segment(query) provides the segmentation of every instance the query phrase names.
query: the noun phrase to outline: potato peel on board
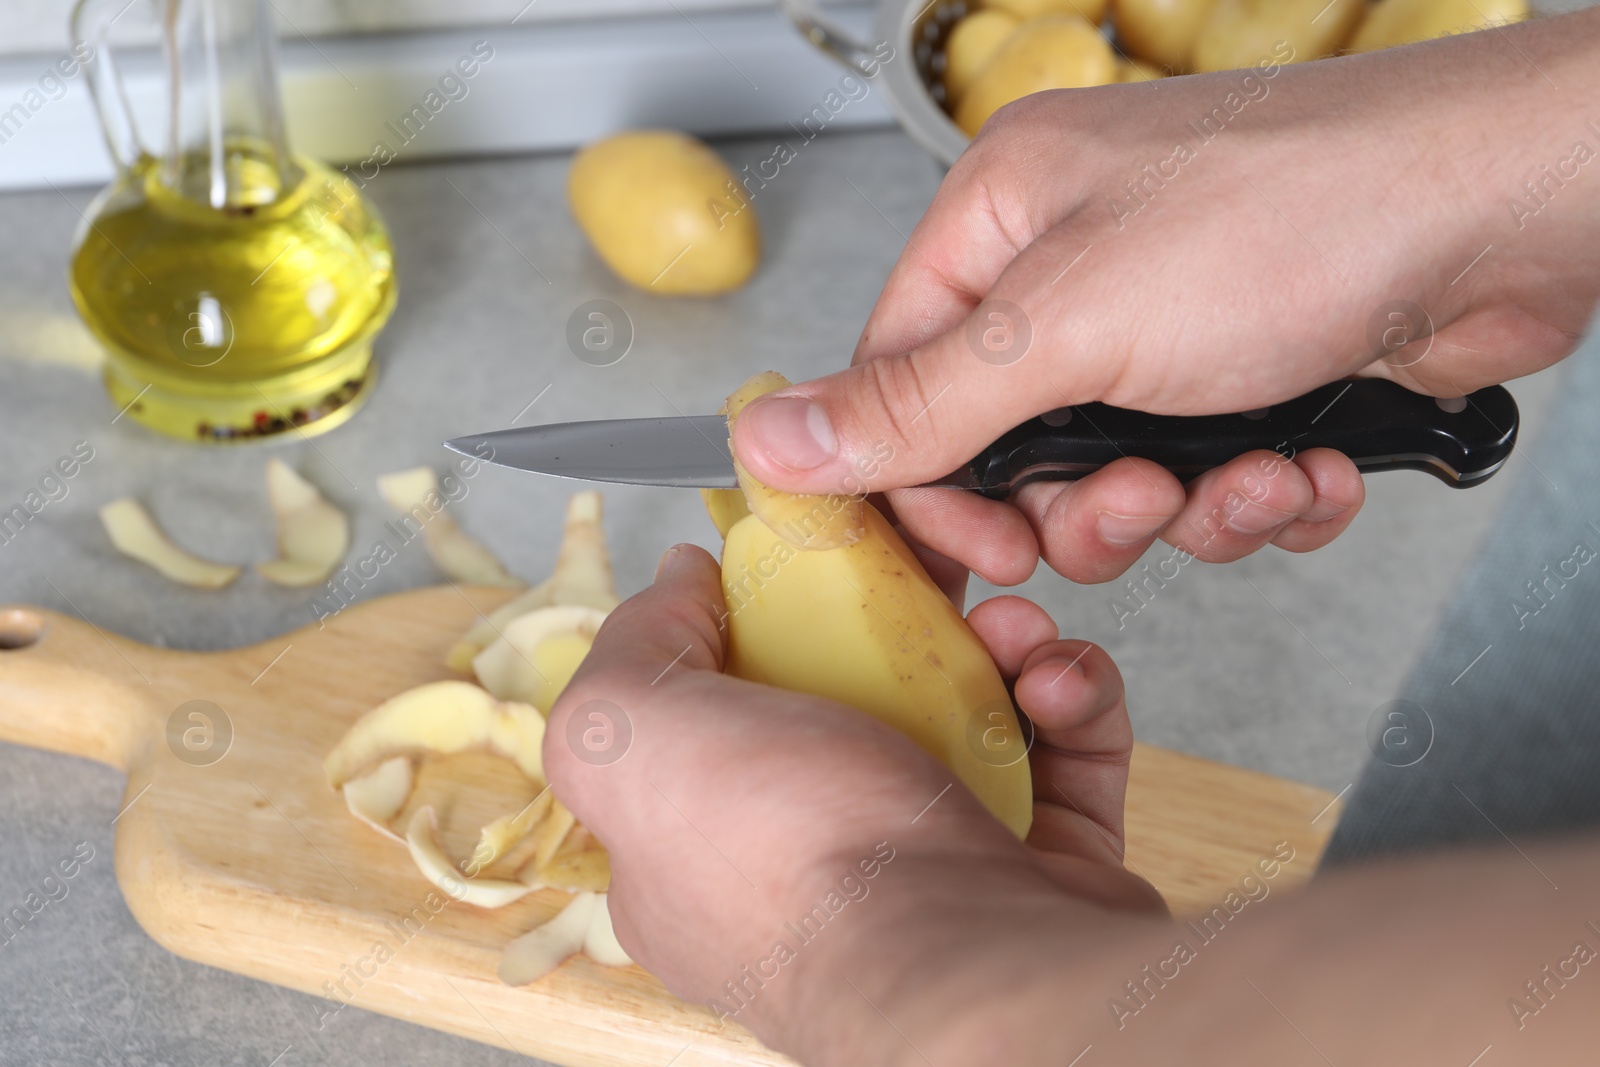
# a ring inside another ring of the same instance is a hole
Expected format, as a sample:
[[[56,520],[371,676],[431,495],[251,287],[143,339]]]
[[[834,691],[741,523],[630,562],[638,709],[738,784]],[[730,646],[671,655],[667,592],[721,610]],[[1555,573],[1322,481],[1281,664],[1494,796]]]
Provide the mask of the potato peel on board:
[[[389,823],[403,808],[413,788],[414,779],[411,761],[408,757],[400,756],[385,760],[370,770],[343,783],[341,792],[351,813],[380,833],[398,842],[404,843],[405,839],[390,828]]]
[[[539,702],[497,699],[496,693],[460,679],[429,683],[394,696],[358,719],[323,761],[329,784],[340,790],[352,815],[388,838],[404,844],[423,877],[456,900],[487,908],[505,907],[540,889],[553,888],[579,894],[555,919],[508,946],[504,972],[525,983],[543,975],[580,950],[602,964],[621,966],[631,962],[614,936],[604,894],[610,883],[610,855],[547,788],[542,769],[543,716],[585,655],[607,611],[617,603],[611,564],[600,526],[600,498],[595,492],[576,493],[568,506],[562,547],[553,577],[515,597],[482,621],[451,650],[447,663],[477,668],[484,683],[501,694],[521,694]],[[425,804],[411,815],[402,836],[391,826],[406,806],[416,782],[416,760],[482,748],[509,759],[542,790],[520,810],[484,824],[470,858],[455,863],[439,844],[434,807]],[[479,876],[492,865],[507,860],[520,864],[515,880]]]
[[[607,613],[620,603],[601,521],[603,499],[593,490],[575,493],[567,503],[562,542],[551,577],[495,609],[465,634],[447,654],[446,661],[451,668],[464,673],[472,671],[474,658],[498,639],[515,619],[539,609],[552,606],[586,607]]]
[[[533,891],[534,887],[523,882],[489,878],[466,877],[446,855],[436,841],[436,821],[432,806],[424,806],[414,813],[407,828],[406,841],[414,862],[429,881],[456,900],[490,909],[506,906]]]
[[[503,951],[499,967],[499,976],[506,984],[515,986],[526,985],[551,973],[572,956],[582,952],[596,962],[609,966],[627,966],[633,962],[617,940],[609,913],[607,893],[582,892],[575,895],[565,908],[549,921],[510,942]]]
[[[371,766],[397,756],[446,755],[473,749],[487,749],[513,760],[528,779],[544,784],[541,749],[545,719],[536,709],[526,704],[499,701],[480,687],[461,681],[441,681],[420,686],[397,695],[360,717],[323,761],[329,784],[336,789]]]
[[[529,703],[546,715],[587,654],[607,613],[583,606],[550,606],[522,615],[507,625],[502,635],[472,660],[472,668],[480,683],[497,699]]]

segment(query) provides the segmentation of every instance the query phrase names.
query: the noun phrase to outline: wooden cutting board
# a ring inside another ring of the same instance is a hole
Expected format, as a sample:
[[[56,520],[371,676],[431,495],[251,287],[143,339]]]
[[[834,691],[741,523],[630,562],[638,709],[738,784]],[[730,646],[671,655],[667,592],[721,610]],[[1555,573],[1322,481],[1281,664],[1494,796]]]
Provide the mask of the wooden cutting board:
[[[348,1003],[572,1067],[788,1063],[735,1024],[719,1027],[709,1011],[680,1002],[638,968],[607,969],[580,957],[529,988],[507,988],[495,976],[503,943],[555,913],[566,895],[546,890],[493,913],[451,901],[435,911],[426,903],[432,891],[403,849],[354,820],[322,777],[321,760],[355,718],[390,695],[449,674],[441,658],[455,638],[508,595],[504,591],[440,586],[376,600],[262,645],[218,653],[179,652],[142,645],[57,613],[23,607],[0,608],[0,739],[96,759],[129,774],[115,833],[115,871],[131,911],[155,941],[183,957],[331,999],[327,1009]],[[1321,790],[1142,745],[1134,758],[1128,808],[1128,862],[1166,894],[1176,913],[1209,910],[1282,841],[1297,852],[1273,882],[1276,890],[1301,883],[1310,875],[1337,816],[1334,798]]]

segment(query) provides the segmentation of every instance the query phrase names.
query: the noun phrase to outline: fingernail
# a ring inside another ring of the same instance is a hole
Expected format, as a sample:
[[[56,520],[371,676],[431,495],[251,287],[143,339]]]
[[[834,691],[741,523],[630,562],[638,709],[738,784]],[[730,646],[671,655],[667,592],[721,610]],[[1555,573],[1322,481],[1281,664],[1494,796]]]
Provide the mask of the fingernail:
[[[1100,538],[1110,544],[1121,546],[1136,544],[1153,536],[1167,521],[1166,517],[1152,516],[1127,516],[1101,510],[1097,513],[1096,528]]]
[[[837,450],[837,440],[826,413],[819,404],[803,397],[771,397],[752,402],[740,416],[740,421],[747,421],[754,440],[774,462],[790,470],[803,471],[814,469],[834,457]]]
[[[1051,679],[1048,685],[1054,685],[1061,681],[1070,674],[1080,679],[1086,679],[1079,657],[1078,659],[1049,659],[1038,668],[1041,675],[1048,675]]]
[[[674,545],[666,550],[659,559],[655,574],[654,580],[659,581],[681,554],[681,545]]]
[[[1323,499],[1319,499],[1300,517],[1306,521],[1316,523],[1328,521],[1345,513],[1350,509],[1346,506],[1341,506]]]
[[[1225,517],[1225,524],[1235,532],[1246,535],[1259,535],[1275,529],[1293,519],[1295,515],[1252,502],[1247,502],[1239,511]]]

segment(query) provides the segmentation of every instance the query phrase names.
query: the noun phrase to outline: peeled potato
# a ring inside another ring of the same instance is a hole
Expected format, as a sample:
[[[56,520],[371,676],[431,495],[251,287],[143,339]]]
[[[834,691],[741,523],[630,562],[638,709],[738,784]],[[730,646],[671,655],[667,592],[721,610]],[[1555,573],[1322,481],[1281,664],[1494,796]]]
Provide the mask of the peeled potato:
[[[982,7],[1006,11],[1021,20],[1027,20],[1046,15],[1073,15],[1094,23],[1100,22],[1106,12],[1107,0],[983,0]]]
[[[1308,61],[1330,55],[1342,48],[1363,13],[1363,0],[1218,0],[1195,42],[1191,61],[1192,69],[1201,72],[1250,68],[1264,59],[1280,63]]]
[[[590,145],[578,153],[569,172],[568,193],[573,216],[603,261],[624,280],[649,291],[666,294],[711,295],[737,289],[753,275],[760,257],[760,234],[754,208],[728,168],[706,145],[687,135],[673,131],[649,130],[618,134]]]
[[[1527,0],[1382,0],[1369,10],[1349,46],[1350,51],[1365,52],[1521,21],[1529,16]]]
[[[949,102],[953,104],[959,101],[966,88],[986,65],[1006,39],[1020,26],[1022,20],[1008,11],[993,8],[976,11],[962,18],[951,30],[945,45],[946,64],[943,80]]]
[[[1116,81],[1116,61],[1109,44],[1092,24],[1076,16],[1049,15],[1027,22],[1008,38],[966,91],[955,112],[956,125],[974,137],[987,119],[1008,103],[1039,91],[1106,84]]]
[[[1150,63],[1178,70],[1186,70],[1197,37],[1216,4],[1216,0],[1115,0],[1113,17],[1119,41],[1134,56]]]

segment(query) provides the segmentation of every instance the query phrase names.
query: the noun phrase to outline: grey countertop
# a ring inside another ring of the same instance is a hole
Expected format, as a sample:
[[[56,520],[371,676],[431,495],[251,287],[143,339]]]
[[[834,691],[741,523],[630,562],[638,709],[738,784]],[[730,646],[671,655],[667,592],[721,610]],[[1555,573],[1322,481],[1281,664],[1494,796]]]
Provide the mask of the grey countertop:
[[[60,499],[0,550],[0,599],[69,611],[139,640],[191,649],[255,643],[313,620],[308,593],[275,589],[248,575],[223,593],[188,591],[113,553],[94,512],[114,496],[138,495],[177,538],[212,558],[263,559],[273,554],[261,470],[268,453],[283,455],[354,516],[355,546],[371,544],[387,516],[372,485],[378,473],[444,460],[441,438],[511,423],[708,411],[738,380],[767,367],[804,379],[842,365],[897,253],[941,175],[902,134],[882,132],[819,138],[755,200],[766,233],[766,262],[746,290],[714,301],[646,297],[612,278],[590,253],[565,211],[565,157],[388,168],[367,190],[392,227],[403,288],[398,310],[379,342],[383,376],[369,407],[347,426],[313,441],[208,451],[158,438],[116,415],[97,382],[94,346],[74,316],[64,282],[70,237],[92,189],[0,197],[0,504],[17,502],[76,441],[89,441],[95,455]],[[1103,642],[1127,674],[1136,733],[1144,740],[1342,790],[1367,756],[1363,732],[1370,713],[1394,696],[1438,609],[1511,481],[1537,474],[1518,459],[1487,487],[1463,494],[1414,473],[1372,478],[1365,513],[1335,546],[1305,557],[1271,550],[1229,567],[1190,566],[1120,631],[1108,603],[1116,587],[1078,587],[1044,573],[1021,589],[1051,610],[1065,633]],[[514,1063],[519,1057],[360,1011],[344,1012],[318,1033],[312,999],[172,957],[144,936],[123,904],[112,873],[110,821],[121,807],[122,775],[83,760],[0,744],[0,912],[10,911],[81,841],[95,849],[68,889],[0,950],[0,1064],[89,1064]],[[548,571],[567,485],[487,468],[455,509],[460,521],[524,576]],[[607,525],[624,593],[639,589],[670,542],[717,540],[694,492],[607,488]],[[580,363],[563,342],[568,314],[590,298],[610,298],[627,309],[637,335],[628,357],[606,369]],[[437,581],[429,561],[413,552],[383,569],[365,597]],[[1531,429],[1560,377],[1556,370],[1515,386]],[[721,146],[735,167],[767,155],[771,145],[760,138]]]

